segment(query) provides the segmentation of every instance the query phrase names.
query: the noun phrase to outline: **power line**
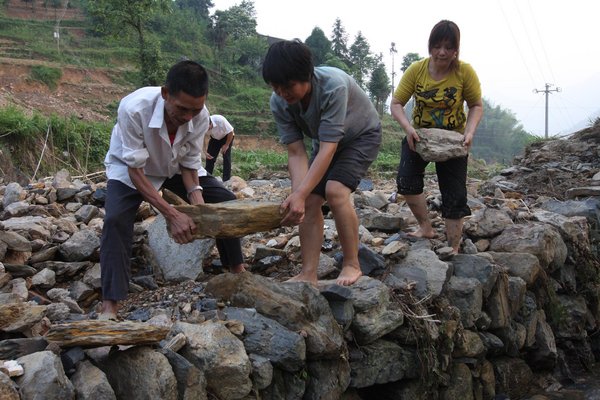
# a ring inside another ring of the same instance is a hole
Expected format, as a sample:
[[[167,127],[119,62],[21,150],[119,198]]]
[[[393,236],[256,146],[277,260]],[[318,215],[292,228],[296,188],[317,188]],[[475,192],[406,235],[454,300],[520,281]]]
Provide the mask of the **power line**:
[[[527,62],[526,61],[518,41],[513,30],[511,26],[508,18],[502,6],[502,1],[498,0],[498,5],[502,13],[508,28],[510,32],[516,47],[519,53],[519,55],[528,74],[533,84],[535,84],[535,80],[532,75]]]
[[[532,54],[538,67],[543,79],[546,81],[546,79],[544,76],[544,71],[542,66],[537,56],[536,50],[532,42],[527,26],[524,21],[523,16],[516,2],[513,2],[523,28],[524,33],[528,43],[531,50],[531,54]]]
[[[556,81],[552,68],[552,66],[548,58],[548,56],[539,30],[535,16],[535,14],[531,6],[531,2],[529,1],[526,3],[528,4],[532,20],[541,46],[544,57],[550,73],[551,77],[553,81]]]

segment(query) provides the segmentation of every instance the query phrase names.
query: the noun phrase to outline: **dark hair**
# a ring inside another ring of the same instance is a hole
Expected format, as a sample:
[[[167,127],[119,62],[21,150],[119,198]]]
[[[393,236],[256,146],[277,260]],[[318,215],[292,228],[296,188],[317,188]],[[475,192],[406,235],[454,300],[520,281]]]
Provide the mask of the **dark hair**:
[[[310,81],[314,70],[312,54],[310,48],[297,39],[276,42],[271,45],[265,57],[262,68],[262,73],[264,81],[269,84],[274,84],[281,85],[288,84],[291,80],[305,82]]]
[[[200,97],[206,95],[208,92],[208,74],[204,67],[198,63],[190,60],[184,60],[177,63],[171,67],[167,74],[165,85],[170,95],[176,95],[181,91],[193,97]]]
[[[435,46],[440,44],[444,41],[448,41],[453,48],[457,50],[457,55],[456,59],[452,61],[452,68],[458,68],[458,61],[460,46],[460,31],[456,23],[448,20],[442,20],[434,26],[430,34],[428,45],[429,54]]]

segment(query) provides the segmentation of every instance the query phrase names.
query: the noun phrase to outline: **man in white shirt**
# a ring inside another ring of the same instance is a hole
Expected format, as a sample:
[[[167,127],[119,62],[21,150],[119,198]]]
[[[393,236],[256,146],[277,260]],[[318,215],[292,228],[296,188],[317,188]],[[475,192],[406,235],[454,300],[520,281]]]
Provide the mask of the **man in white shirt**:
[[[224,182],[229,180],[231,176],[231,154],[232,144],[235,134],[232,126],[224,116],[220,115],[211,115],[209,129],[207,134],[210,138],[204,151],[206,159],[206,163],[205,167],[209,175],[213,173],[214,166],[220,152],[223,156],[223,174],[222,178]]]
[[[235,199],[235,195],[224,187],[217,179],[207,174],[202,166],[201,155],[204,135],[208,128],[208,113],[205,102],[208,91],[208,75],[201,65],[192,61],[181,61],[173,66],[168,72],[165,85],[161,87],[145,87],[137,90],[122,99],[119,106],[117,121],[112,132],[109,150],[105,158],[106,172],[108,180],[104,223],[101,242],[100,257],[103,300],[101,319],[115,319],[118,309],[118,302],[126,298],[129,287],[133,231],[136,214],[140,204],[144,200],[151,204],[165,217],[169,231],[176,242],[182,244],[192,242],[196,227],[190,216],[178,211],[164,200],[159,193],[160,188],[167,188],[192,204],[215,203]],[[245,271],[240,239],[217,239],[217,246],[223,266],[236,273]]]

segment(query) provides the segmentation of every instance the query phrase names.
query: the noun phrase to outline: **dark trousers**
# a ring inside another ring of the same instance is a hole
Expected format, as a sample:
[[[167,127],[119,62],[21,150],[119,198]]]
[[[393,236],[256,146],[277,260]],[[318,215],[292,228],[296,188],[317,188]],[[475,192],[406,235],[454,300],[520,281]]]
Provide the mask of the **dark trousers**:
[[[105,215],[100,248],[101,278],[103,299],[116,301],[123,300],[127,297],[131,272],[130,267],[132,253],[133,231],[137,211],[143,199],[138,191],[116,180],[108,180],[105,207]],[[225,268],[244,263],[240,238],[232,239],[217,239],[216,243],[222,264]],[[199,177],[199,184],[204,187],[203,196],[206,203],[216,203],[236,199],[235,195],[224,187],[217,179],[211,176]],[[170,190],[186,201],[187,194],[180,174],[166,180],[162,187]]]
[[[452,219],[459,219],[472,214],[467,203],[467,191],[466,187],[468,160],[468,156],[449,159],[442,162],[436,162],[436,172],[442,200],[441,212],[443,218]],[[399,194],[406,195],[417,195],[423,193],[425,169],[429,163],[423,160],[420,155],[409,148],[406,138],[404,138],[402,142],[401,158],[396,180]]]
[[[211,137],[208,144],[207,153],[211,155],[214,159],[207,159],[205,164],[205,168],[209,174],[213,173],[215,163],[222,147],[226,143],[227,137],[226,135],[225,137],[219,140],[215,139]],[[228,181],[231,177],[231,152],[233,145],[233,139],[228,149],[223,155],[223,172],[222,181]]]

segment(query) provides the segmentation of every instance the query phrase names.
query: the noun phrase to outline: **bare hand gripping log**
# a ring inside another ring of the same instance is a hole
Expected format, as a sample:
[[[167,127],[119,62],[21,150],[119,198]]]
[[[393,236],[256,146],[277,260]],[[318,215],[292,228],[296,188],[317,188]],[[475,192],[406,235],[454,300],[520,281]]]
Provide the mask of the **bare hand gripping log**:
[[[177,210],[186,214],[192,218],[197,227],[194,238],[234,238],[244,236],[248,234],[272,230],[280,226],[284,215],[280,214],[280,203],[274,202],[239,200],[234,200],[220,203],[191,205],[169,190],[163,190],[163,198],[174,206]]]

